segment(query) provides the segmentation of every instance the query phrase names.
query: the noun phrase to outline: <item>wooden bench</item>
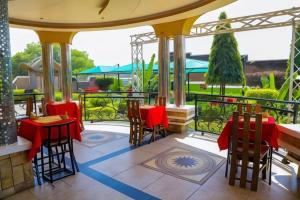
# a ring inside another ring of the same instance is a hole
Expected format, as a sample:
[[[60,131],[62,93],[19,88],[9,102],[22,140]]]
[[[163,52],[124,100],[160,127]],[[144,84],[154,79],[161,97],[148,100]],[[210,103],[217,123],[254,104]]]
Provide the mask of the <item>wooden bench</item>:
[[[286,149],[289,152],[286,157],[289,160],[295,163],[300,166],[300,124],[280,124],[278,125],[277,126],[279,131],[279,135],[278,142],[281,147]],[[300,178],[300,167],[298,167],[298,170],[297,177]]]

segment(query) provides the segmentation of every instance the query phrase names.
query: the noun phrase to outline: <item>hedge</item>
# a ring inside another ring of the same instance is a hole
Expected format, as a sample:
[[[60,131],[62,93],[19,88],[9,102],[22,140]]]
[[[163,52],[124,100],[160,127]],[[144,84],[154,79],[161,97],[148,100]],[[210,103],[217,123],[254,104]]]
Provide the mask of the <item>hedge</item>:
[[[114,79],[112,78],[96,78],[96,84],[98,87],[100,89],[104,91],[107,91],[110,85],[112,85],[114,83]]]
[[[253,73],[246,73],[245,76],[246,76],[246,80],[247,86],[254,87],[262,87],[261,81],[261,77],[263,76],[267,76],[268,77],[271,72],[257,72]],[[281,88],[281,87],[285,80],[284,75],[285,77],[285,72],[279,71],[274,71],[275,81],[276,87],[277,89]]]
[[[26,101],[29,96],[30,95],[25,95],[25,89],[15,89],[13,90],[14,100],[17,101]],[[39,93],[38,90],[33,90],[34,95],[35,94],[38,94]],[[41,99],[42,96],[38,95],[37,98],[37,100]],[[23,96],[18,96],[21,95]]]
[[[276,90],[268,89],[248,89],[245,95],[247,97],[263,98],[266,99],[277,99],[277,98],[279,94],[280,93]]]

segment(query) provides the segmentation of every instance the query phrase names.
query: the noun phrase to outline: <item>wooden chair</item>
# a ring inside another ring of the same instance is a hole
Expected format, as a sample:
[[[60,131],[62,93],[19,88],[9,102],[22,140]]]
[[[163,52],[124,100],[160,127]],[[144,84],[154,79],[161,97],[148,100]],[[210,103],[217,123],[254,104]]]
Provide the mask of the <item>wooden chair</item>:
[[[30,95],[26,100],[26,110],[25,114],[19,115],[16,116],[16,119],[17,123],[22,120],[25,119],[29,118],[31,113],[33,112],[33,99]]]
[[[139,100],[128,100],[127,103],[128,112],[127,116],[129,120],[130,124],[130,131],[129,142],[132,144],[136,145],[138,141],[138,145],[142,145],[142,141],[145,135],[145,132],[152,132],[152,137],[156,138],[155,137],[155,129],[150,129],[145,126],[144,122],[141,117],[139,105]]]
[[[166,106],[166,97],[162,97],[156,96],[155,99],[155,105],[162,106]]]
[[[244,122],[242,127],[239,126],[239,119],[240,115],[239,112],[233,112],[233,123],[231,139],[230,145],[231,147],[231,151],[229,183],[231,185],[235,185],[235,180],[240,180],[240,187],[245,188],[247,182],[251,183],[251,190],[257,191],[259,172],[262,171],[262,179],[266,179],[266,175],[267,169],[271,170],[270,165],[271,165],[270,158],[270,147],[266,144],[262,144],[262,115],[260,114],[251,115],[250,113],[243,113]],[[250,117],[255,119],[255,129],[251,129],[250,124]],[[248,169],[252,170],[252,176],[251,180],[247,180]],[[240,173],[240,177],[237,177],[237,174],[239,166],[241,168]],[[271,173],[269,173],[269,185],[271,182]]]
[[[26,109],[25,114],[17,115],[15,118],[17,127],[17,131],[19,129],[19,125],[21,121],[21,120],[25,119],[29,119],[31,114],[33,111],[33,99],[30,95],[26,100]]]
[[[245,112],[255,114],[253,113],[257,114],[262,112],[262,109],[260,104],[254,104],[256,105],[248,104],[244,105],[240,103],[240,104],[237,105],[237,111],[238,111],[240,115],[244,113]]]
[[[47,114],[46,103],[45,98],[41,98],[41,110],[42,116],[47,116]]]
[[[42,141],[42,145],[41,149],[40,158],[35,158],[36,162],[35,164],[38,168],[39,165],[37,160],[41,160],[41,173],[43,178],[48,181],[52,183],[55,181],[71,175],[75,175],[76,171],[75,170],[79,171],[78,164],[77,164],[73,150],[73,141],[71,137],[71,132],[70,125],[75,121],[66,122],[57,124],[45,125],[42,127],[47,129],[47,138]],[[69,153],[70,163],[66,163],[66,154]],[[44,148],[47,149],[47,154],[49,155],[44,154]],[[52,136],[56,135],[55,138]],[[62,132],[65,131],[65,134]],[[60,148],[60,151],[57,149]]]
[[[29,116],[30,116],[30,115],[33,111],[33,105],[34,107],[33,98],[32,97],[28,97],[26,103],[26,115]]]
[[[159,106],[163,106],[166,107],[166,97],[164,97],[156,96],[155,99],[155,105]],[[167,135],[167,132],[165,128],[161,125],[160,124],[157,131],[164,137]]]
[[[81,118],[79,119],[82,129],[84,129],[84,126],[82,118],[83,118],[83,112],[84,104],[83,100],[82,95],[80,95],[78,96],[79,102],[79,110]]]

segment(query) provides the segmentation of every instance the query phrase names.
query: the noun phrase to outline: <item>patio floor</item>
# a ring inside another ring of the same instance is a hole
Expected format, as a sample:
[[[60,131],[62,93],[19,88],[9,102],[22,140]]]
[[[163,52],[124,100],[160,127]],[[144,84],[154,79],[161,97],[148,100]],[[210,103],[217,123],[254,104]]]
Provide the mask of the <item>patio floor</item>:
[[[80,200],[97,199],[113,200],[120,199],[168,199],[173,200],[180,199],[198,200],[237,199],[241,200],[260,199],[284,200],[300,199],[300,180],[297,180],[296,175],[297,167],[292,164],[286,166],[281,164],[278,157],[274,156],[272,175],[272,185],[270,186],[265,182],[259,180],[259,187],[257,192],[251,192],[250,189],[242,189],[237,186],[233,187],[228,185],[228,179],[224,178],[225,164],[218,168],[214,174],[202,185],[188,180],[146,167],[140,164],[171,148],[180,148],[193,151],[203,150],[226,158],[226,151],[220,152],[215,141],[215,136],[209,135],[201,136],[200,133],[190,131],[187,135],[173,134],[149,144],[136,148],[131,147],[128,142],[129,126],[124,122],[103,122],[101,123],[86,123],[85,143],[80,144],[75,142],[75,155],[80,167],[80,172],[73,176],[68,177],[56,182],[52,185],[47,182],[41,185],[17,194],[7,199],[53,199],[57,200],[64,199]]]

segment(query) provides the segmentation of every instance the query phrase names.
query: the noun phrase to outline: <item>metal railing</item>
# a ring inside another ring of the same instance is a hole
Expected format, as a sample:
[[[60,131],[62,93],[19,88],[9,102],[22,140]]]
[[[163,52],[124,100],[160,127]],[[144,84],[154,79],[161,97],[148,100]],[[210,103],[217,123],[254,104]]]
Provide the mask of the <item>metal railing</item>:
[[[14,95],[15,112],[17,116],[20,115],[24,115],[26,112],[26,107],[25,109],[27,99],[30,97],[32,97],[33,103],[33,112],[36,114],[40,113],[39,112],[38,108],[38,104],[40,103],[42,98],[44,94],[42,93],[25,93],[21,94],[14,94]]]
[[[136,99],[144,102],[145,103],[150,104],[154,102],[154,99],[157,93],[140,92],[101,92],[97,93],[80,93],[82,100],[83,112],[83,116],[85,121],[106,121],[123,120],[127,120],[127,103],[126,103],[128,99]]]
[[[187,96],[187,103],[195,105],[195,114],[193,128],[197,131],[219,134],[222,130],[231,115],[233,111],[237,110],[237,105],[240,103],[247,104],[245,103],[261,104],[263,111],[267,111],[272,116],[273,116],[277,123],[298,123],[299,109],[300,102],[288,101],[281,101],[270,99],[256,98],[237,96],[226,96],[203,94],[188,93]],[[90,93],[80,92],[82,103],[83,113],[83,117],[85,121],[102,121],[127,120],[127,106],[126,101],[129,99],[137,99],[149,104],[153,104],[157,93],[137,92],[106,92]],[[41,93],[28,93],[24,94],[15,94],[14,96],[16,105],[25,110],[26,99],[30,96],[33,98],[34,108],[34,112],[38,114],[38,107],[43,94]]]
[[[261,104],[263,111],[267,111],[270,116],[273,116],[277,123],[298,123],[299,107],[300,102],[288,101],[282,101],[271,99],[256,98],[236,96],[223,96],[217,95],[195,94],[189,94],[189,98],[193,98],[195,103],[195,108],[194,129],[197,131],[213,133],[219,134],[222,130],[233,112],[237,110],[237,105],[241,103],[244,104],[250,103],[251,104]]]

